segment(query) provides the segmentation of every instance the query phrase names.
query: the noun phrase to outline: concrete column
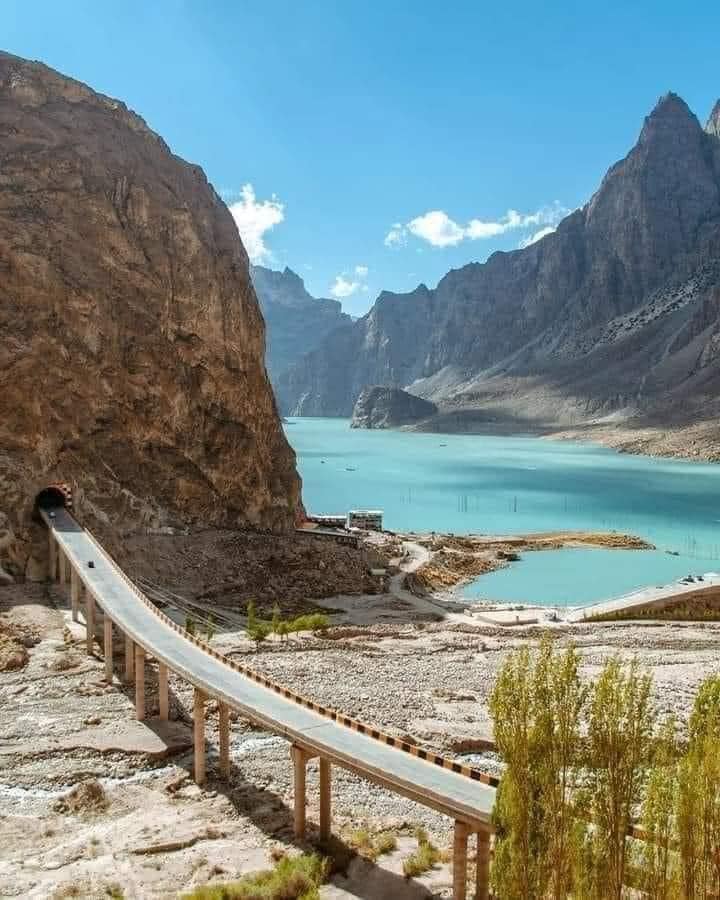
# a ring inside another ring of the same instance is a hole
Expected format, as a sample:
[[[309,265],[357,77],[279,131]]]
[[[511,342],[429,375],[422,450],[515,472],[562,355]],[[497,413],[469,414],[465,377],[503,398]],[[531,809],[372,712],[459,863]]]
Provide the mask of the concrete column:
[[[453,858],[453,900],[466,900],[467,894],[467,845],[469,828],[466,824],[456,819],[454,827]]]
[[[139,645],[135,645],[135,688],[136,718],[139,722],[145,719],[145,649]]]
[[[167,666],[160,661],[158,664],[158,682],[159,704],[159,716],[161,720],[167,721],[169,717],[168,673]]]
[[[125,660],[124,681],[129,684],[133,679],[134,675],[134,642],[126,632],[124,637],[125,649]]]
[[[331,834],[331,824],[332,820],[331,805],[331,765],[330,761],[321,756],[319,762],[320,800],[320,838],[324,841],[328,841]]]
[[[205,695],[197,688],[195,688],[194,697],[194,774],[195,782],[199,785],[204,784],[206,775],[205,719]]]
[[[476,878],[476,891],[475,900],[489,900],[489,872],[490,850],[490,833],[482,831],[477,833],[477,855]]]
[[[91,591],[87,589],[86,594],[86,648],[88,655],[92,655],[95,632],[95,598]]]
[[[49,562],[49,578],[54,581],[57,574],[57,559],[58,549],[54,534],[52,529],[48,529],[48,540]]]
[[[306,766],[307,760],[305,752],[300,747],[293,745],[291,751],[294,769],[294,831],[295,837],[302,840],[305,836],[306,826]]]
[[[229,746],[230,742],[229,715],[229,710],[226,703],[218,702],[219,716],[219,740],[220,762],[220,769],[221,773],[224,777],[228,777],[230,773],[230,761]]]
[[[112,684],[113,676],[113,623],[109,616],[105,612],[104,619],[104,636],[103,643],[105,666],[105,673],[107,682]]]
[[[59,584],[64,585],[67,580],[67,570],[68,562],[65,554],[58,545],[58,559],[59,563],[58,580]]]
[[[71,567],[71,599],[72,621],[78,622],[79,618],[79,603],[81,584],[79,576],[75,568]]]

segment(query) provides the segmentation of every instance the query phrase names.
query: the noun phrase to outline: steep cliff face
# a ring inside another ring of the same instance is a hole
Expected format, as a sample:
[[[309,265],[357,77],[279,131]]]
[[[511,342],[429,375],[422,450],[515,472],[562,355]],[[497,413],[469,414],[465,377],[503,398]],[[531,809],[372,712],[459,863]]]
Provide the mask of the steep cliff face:
[[[252,278],[266,325],[266,365],[271,381],[275,386],[284,371],[299,360],[303,355],[317,347],[326,336],[340,325],[350,323],[350,317],[342,312],[341,304],[335,300],[324,298],[316,298],[309,294],[301,277],[287,267],[282,271],[276,271],[260,266],[254,266],[251,270]]]
[[[381,386],[372,386],[363,390],[355,403],[351,423],[352,428],[380,429],[398,427],[415,423],[422,419],[432,416],[438,411],[435,404],[400,389]]]
[[[278,394],[284,411],[318,415],[350,415],[354,401],[365,384],[381,383],[407,388],[450,409],[495,409],[499,416],[555,427],[610,413],[666,412],[691,405],[696,415],[707,409],[708,388],[720,367],[706,346],[714,324],[698,331],[697,321],[720,279],[720,140],[717,135],[717,108],[705,130],[680,98],[671,93],[662,98],[644,124],[639,141],[627,157],[611,168],[590,203],[568,216],[553,233],[525,249],[492,255],[485,264],[471,264],[447,274],[433,291],[422,285],[409,295],[381,294],[370,313],[304,358],[281,379]]]
[[[14,573],[33,569],[30,519],[35,493],[51,480],[64,479],[73,486],[78,513],[93,526],[113,534],[142,525],[196,523],[290,529],[299,503],[299,485],[293,454],[284,437],[264,367],[264,327],[249,275],[248,260],[231,217],[200,169],[172,155],[165,143],[125,106],[41,65],[0,53],[0,520],[0,560]]]

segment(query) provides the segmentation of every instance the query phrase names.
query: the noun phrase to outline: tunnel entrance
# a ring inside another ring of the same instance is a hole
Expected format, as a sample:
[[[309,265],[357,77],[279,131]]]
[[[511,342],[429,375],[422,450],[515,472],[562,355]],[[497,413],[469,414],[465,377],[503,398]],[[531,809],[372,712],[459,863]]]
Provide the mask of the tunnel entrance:
[[[41,520],[40,511],[47,511],[59,508],[72,508],[72,493],[70,487],[66,484],[62,482],[57,482],[49,485],[41,490],[36,496],[34,506],[34,518],[39,521]]]

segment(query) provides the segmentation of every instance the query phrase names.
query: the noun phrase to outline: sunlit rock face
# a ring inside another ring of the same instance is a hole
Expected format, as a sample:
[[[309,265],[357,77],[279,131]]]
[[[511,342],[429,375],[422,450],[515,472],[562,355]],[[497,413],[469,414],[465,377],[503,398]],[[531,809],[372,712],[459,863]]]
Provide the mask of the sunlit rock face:
[[[300,496],[294,456],[284,437],[264,365],[264,326],[249,275],[249,263],[232,218],[200,169],[174,156],[161,138],[123,104],[38,64],[0,53],[0,125],[2,160],[0,167],[0,510],[7,518],[0,544],[0,563],[8,572],[23,573],[32,555],[31,513],[35,494],[47,483],[61,478],[73,487],[76,511],[88,524],[119,536],[124,529],[172,524],[247,525],[280,530],[292,528]]]

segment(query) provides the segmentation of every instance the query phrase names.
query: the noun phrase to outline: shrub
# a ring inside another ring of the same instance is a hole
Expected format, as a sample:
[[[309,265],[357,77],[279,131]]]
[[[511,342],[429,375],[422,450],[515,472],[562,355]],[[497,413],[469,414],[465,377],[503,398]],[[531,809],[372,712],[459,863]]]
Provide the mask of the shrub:
[[[423,829],[417,829],[416,834],[418,842],[418,849],[403,862],[403,872],[406,878],[410,878],[419,876],[432,869],[441,859],[441,854],[437,847],[431,843],[427,834]]]
[[[328,865],[326,860],[315,854],[304,854],[298,856],[281,858],[271,870],[266,870],[248,875],[235,882],[200,887],[184,895],[184,900],[319,900],[319,887],[327,879]]]

